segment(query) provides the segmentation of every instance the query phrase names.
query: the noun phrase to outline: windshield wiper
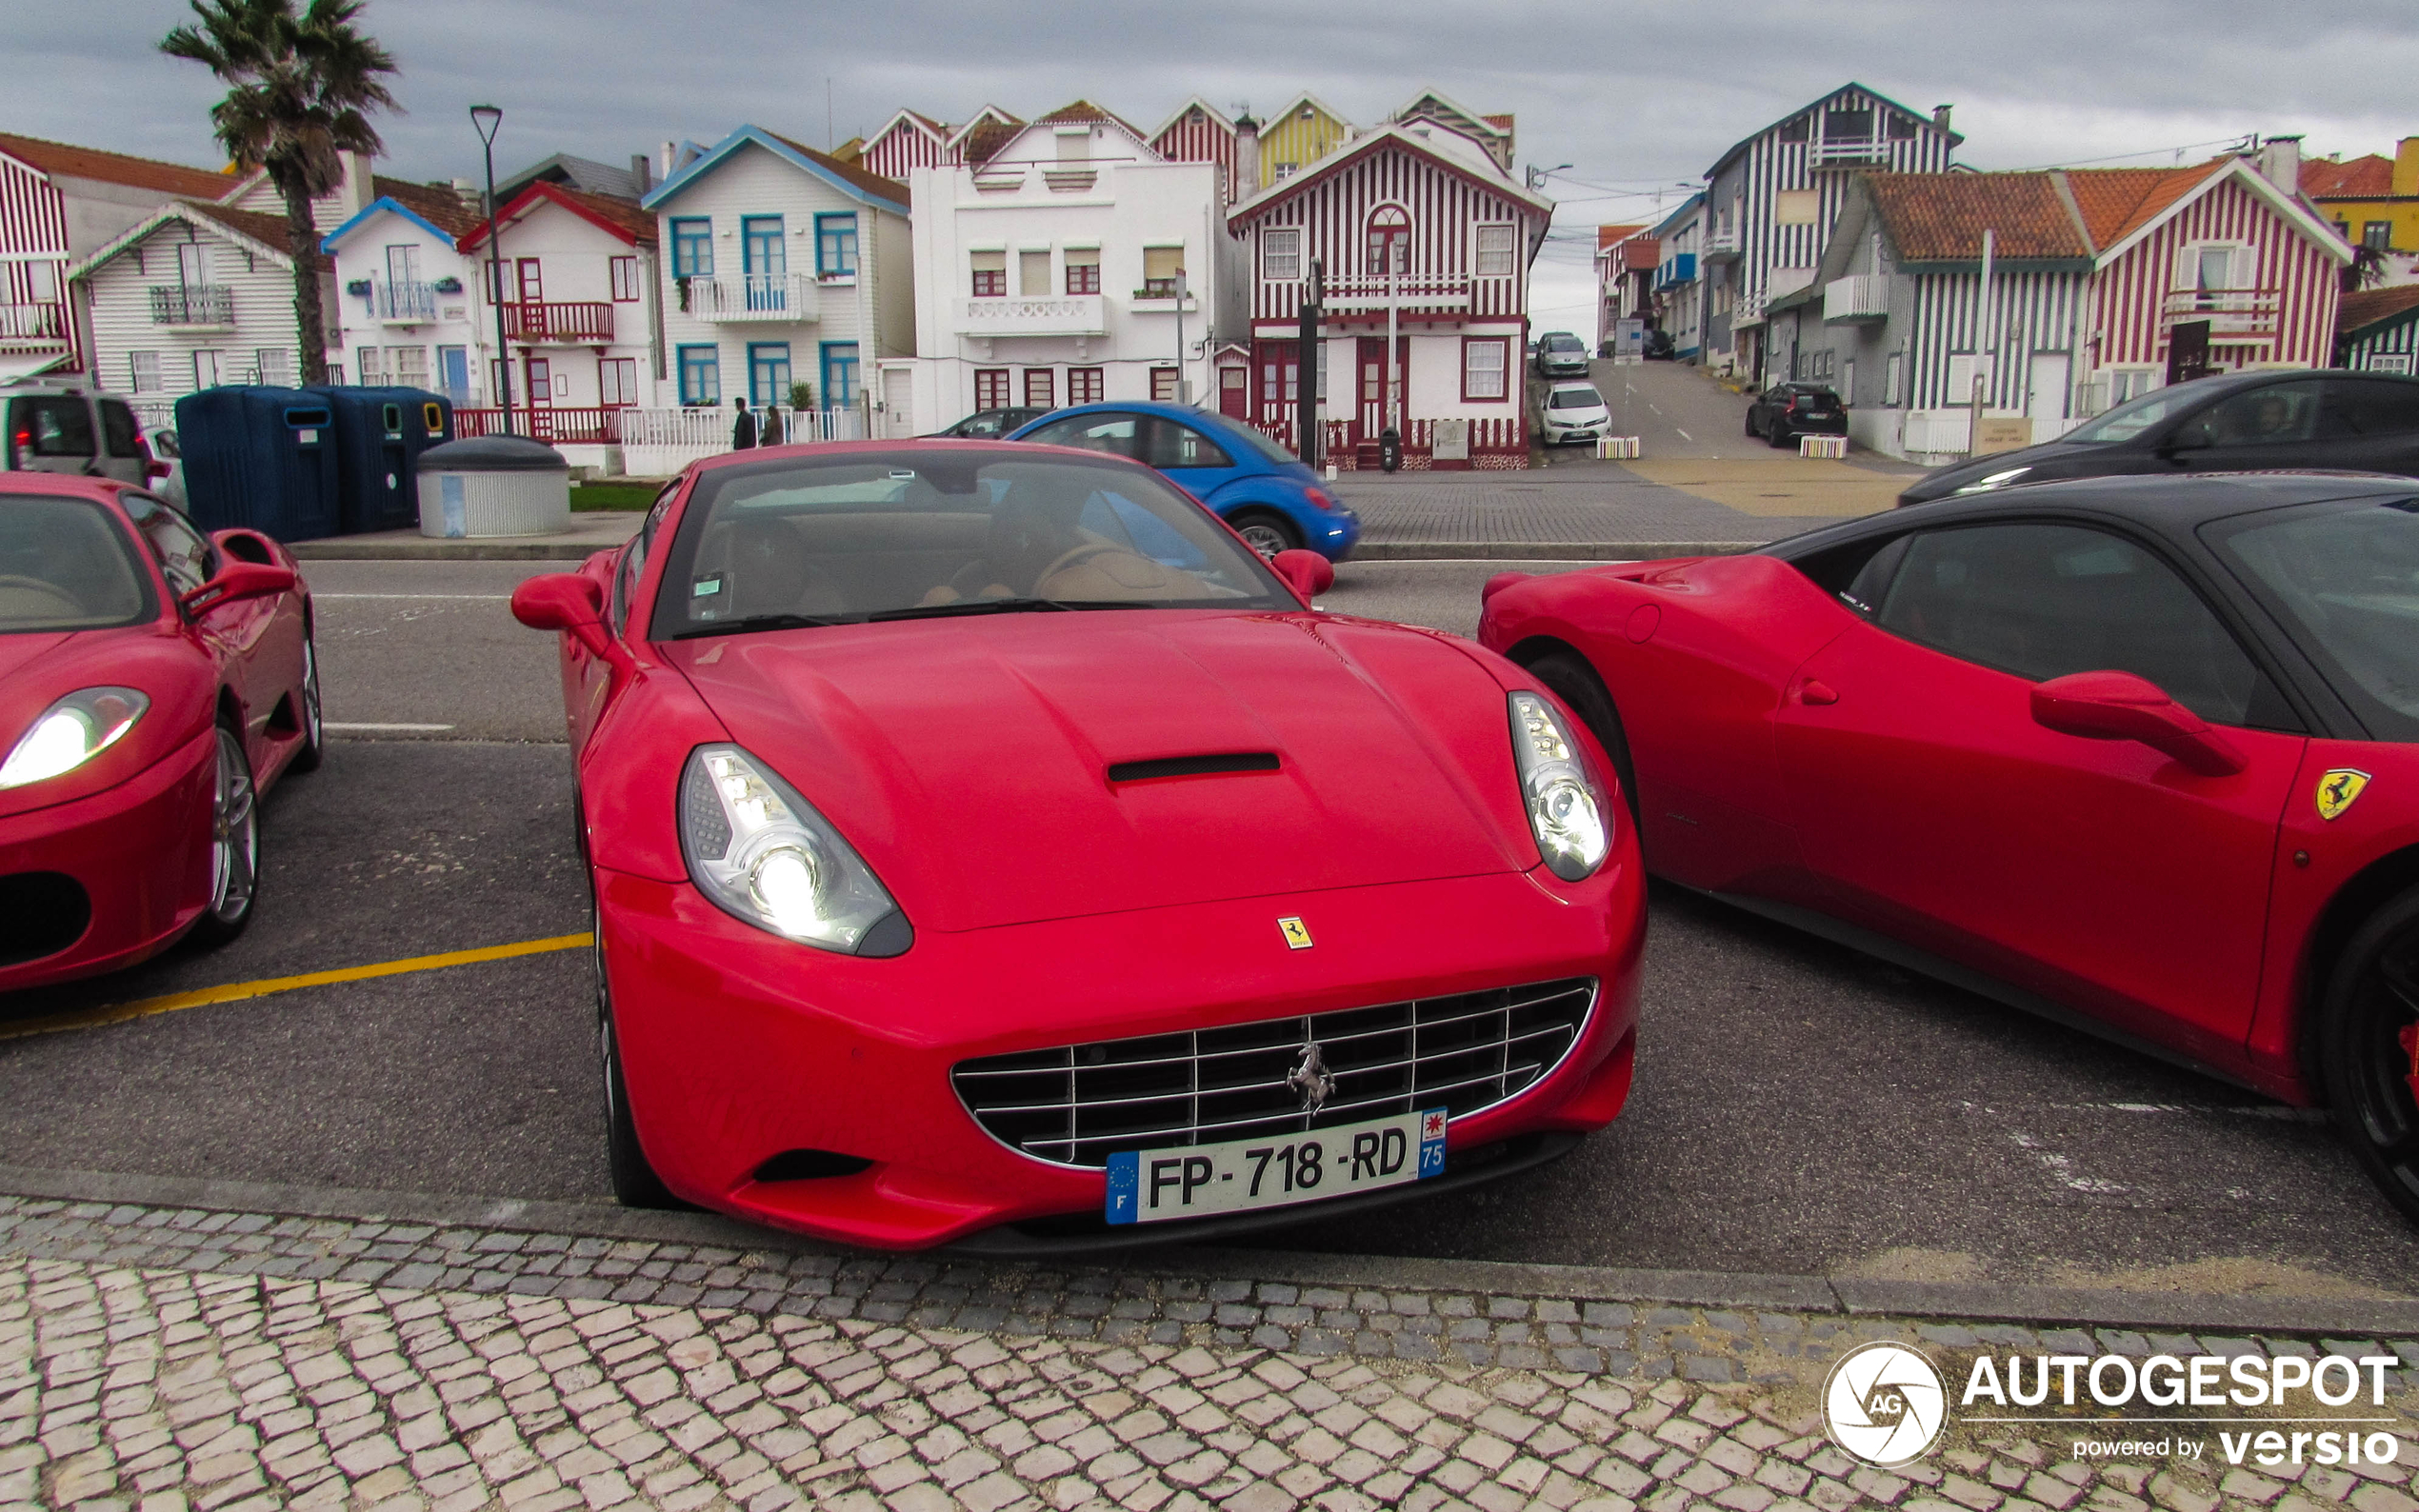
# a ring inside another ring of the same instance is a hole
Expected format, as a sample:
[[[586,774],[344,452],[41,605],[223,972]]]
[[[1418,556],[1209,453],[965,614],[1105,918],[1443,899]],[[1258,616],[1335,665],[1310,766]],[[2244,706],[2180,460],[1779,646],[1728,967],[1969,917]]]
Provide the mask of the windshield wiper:
[[[675,640],[804,627],[820,627],[857,623],[856,619],[806,616],[793,613],[775,613],[750,616],[733,621],[716,623],[678,632],[670,638]]]
[[[1029,597],[1014,597],[956,602],[943,605],[916,607],[872,612],[865,616],[867,623],[930,617],[947,617],[996,613],[1140,608],[1153,607],[1140,601],[1073,601]]]

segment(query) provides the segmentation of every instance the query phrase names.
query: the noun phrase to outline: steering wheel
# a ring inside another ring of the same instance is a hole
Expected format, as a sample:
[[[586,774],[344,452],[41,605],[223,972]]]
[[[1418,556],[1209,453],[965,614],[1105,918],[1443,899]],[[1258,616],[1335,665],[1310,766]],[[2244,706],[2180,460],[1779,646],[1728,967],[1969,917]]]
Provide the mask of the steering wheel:
[[[54,585],[36,578],[12,575],[0,575],[0,591],[15,590],[31,592],[51,600],[71,614],[81,615],[87,612],[84,605]]]
[[[1131,556],[1135,554],[1113,543],[1089,542],[1073,547],[1035,575],[1034,591],[1039,596],[1043,585],[1061,572],[1098,557],[1110,554]]]

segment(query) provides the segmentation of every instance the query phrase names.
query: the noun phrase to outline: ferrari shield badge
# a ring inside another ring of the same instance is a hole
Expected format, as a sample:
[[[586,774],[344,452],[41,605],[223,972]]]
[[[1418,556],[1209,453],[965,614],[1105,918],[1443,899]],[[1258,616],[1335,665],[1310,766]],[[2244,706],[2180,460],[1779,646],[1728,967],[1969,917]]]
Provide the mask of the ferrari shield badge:
[[[1278,925],[1289,947],[1292,949],[1310,948],[1314,943],[1301,917],[1290,916],[1278,919]]]
[[[2327,771],[2321,778],[2315,792],[2315,806],[2321,820],[2331,821],[2337,818],[2356,801],[2370,781],[2370,774],[2351,768],[2339,768]]]

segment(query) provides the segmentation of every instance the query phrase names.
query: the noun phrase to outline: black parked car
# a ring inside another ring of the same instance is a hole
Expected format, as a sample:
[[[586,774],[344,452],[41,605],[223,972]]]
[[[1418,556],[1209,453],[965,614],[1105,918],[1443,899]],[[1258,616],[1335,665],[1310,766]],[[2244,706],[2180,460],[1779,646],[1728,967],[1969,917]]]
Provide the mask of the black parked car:
[[[1771,386],[1751,401],[1746,415],[1745,435],[1765,437],[1774,448],[1792,446],[1799,436],[1809,434],[1844,435],[1849,431],[1846,409],[1835,390],[1817,385],[1793,382]]]
[[[1052,411],[1044,408],[1014,407],[982,410],[969,416],[946,429],[931,434],[930,439],[998,439]]]
[[[1676,348],[1672,336],[1667,331],[1657,328],[1645,332],[1642,350],[1642,359],[1652,361],[1667,361],[1676,359]]]
[[[2159,388],[2111,408],[2057,441],[1949,465],[1927,474],[1898,496],[1900,507],[2021,484],[2090,476],[2322,468],[2419,475],[2419,379],[2331,368],[2324,371],[2267,371],[2215,376]]]

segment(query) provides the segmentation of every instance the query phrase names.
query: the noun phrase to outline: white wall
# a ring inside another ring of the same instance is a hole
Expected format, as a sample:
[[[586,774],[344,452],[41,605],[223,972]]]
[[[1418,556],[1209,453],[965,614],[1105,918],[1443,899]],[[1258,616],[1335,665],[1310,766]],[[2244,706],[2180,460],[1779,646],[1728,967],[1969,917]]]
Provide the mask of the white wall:
[[[506,266],[507,303],[518,303],[520,263],[527,258],[538,260],[544,304],[602,303],[612,306],[614,339],[601,349],[592,342],[512,346],[515,404],[526,401],[524,354],[548,360],[553,406],[594,407],[601,403],[599,360],[634,360],[640,382],[639,403],[656,403],[651,330],[644,289],[653,274],[651,252],[630,244],[570,209],[549,200],[530,208],[500,228],[499,238]],[[481,268],[465,273],[466,283],[479,293],[471,308],[475,326],[487,335],[481,362],[492,356],[496,312],[486,297],[484,267],[490,253],[482,241],[472,258]],[[612,300],[611,258],[638,257],[639,300]]]
[[[456,251],[450,239],[432,232],[410,218],[384,209],[356,226],[335,248],[337,299],[322,312],[329,330],[330,365],[340,365],[347,383],[367,382],[359,358],[362,346],[379,348],[379,382],[397,383],[398,348],[418,348],[427,386],[440,388],[444,382],[435,348],[453,345],[471,348],[470,396],[456,401],[467,404],[488,403],[487,361],[494,349],[490,319],[484,346],[478,339],[485,307],[475,299],[476,274],[469,260]],[[389,247],[415,247],[421,281],[433,284],[450,277],[462,285],[461,292],[436,295],[433,322],[408,324],[384,322],[375,315],[374,293],[389,283]],[[373,284],[371,295],[347,293],[347,286],[366,278]]]
[[[260,348],[284,350],[294,383],[301,380],[291,274],[281,261],[248,252],[206,229],[190,230],[184,222],[170,220],[87,278],[95,360],[100,383],[108,389],[149,401],[169,401],[196,388],[193,353],[206,349],[221,352],[221,383],[250,383]],[[173,286],[179,283],[176,245],[190,236],[209,247],[210,282],[230,288],[232,331],[193,333],[169,331],[152,321],[149,290],[153,285]],[[160,354],[161,389],[138,394],[133,390],[131,353],[151,351]]]

